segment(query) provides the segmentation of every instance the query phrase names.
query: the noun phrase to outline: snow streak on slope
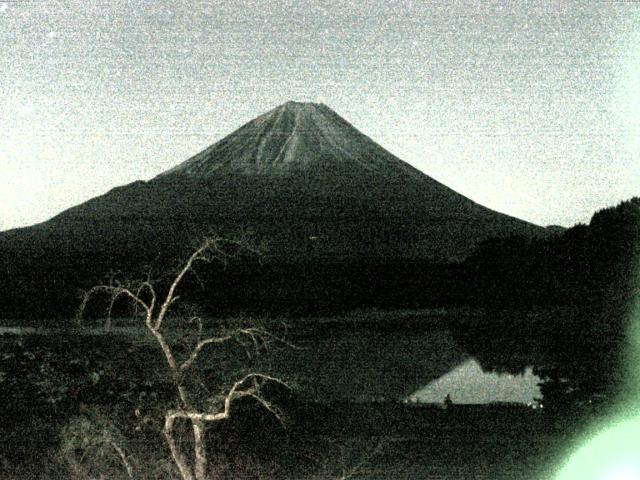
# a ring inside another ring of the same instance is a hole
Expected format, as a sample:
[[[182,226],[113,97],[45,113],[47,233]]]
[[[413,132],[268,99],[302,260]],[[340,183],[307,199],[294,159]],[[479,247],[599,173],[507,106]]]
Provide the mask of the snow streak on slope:
[[[189,175],[206,178],[217,173],[232,173],[280,175],[303,170],[333,169],[337,172],[352,172],[364,171],[378,175],[405,176],[417,179],[425,176],[375,143],[352,126],[324,104],[288,102],[254,119],[220,141],[183,163],[163,174],[168,175],[174,174]]]

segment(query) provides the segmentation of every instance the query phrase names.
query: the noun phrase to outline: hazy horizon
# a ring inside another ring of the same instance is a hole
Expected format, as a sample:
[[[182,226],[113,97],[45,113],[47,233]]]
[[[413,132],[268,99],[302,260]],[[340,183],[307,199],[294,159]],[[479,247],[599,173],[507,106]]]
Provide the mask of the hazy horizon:
[[[633,3],[580,4],[576,3],[523,4],[462,2],[451,4],[375,1],[362,8],[354,3],[324,2],[181,2],[114,1],[107,3],[0,0],[0,83],[4,87],[0,109],[0,177],[6,182],[0,193],[3,208],[0,230],[38,223],[110,189],[137,180],[147,180],[189,158],[253,118],[289,100],[323,102],[380,145],[423,172],[484,206],[541,225],[587,222],[593,212],[640,193],[640,34],[637,30],[640,7]]]

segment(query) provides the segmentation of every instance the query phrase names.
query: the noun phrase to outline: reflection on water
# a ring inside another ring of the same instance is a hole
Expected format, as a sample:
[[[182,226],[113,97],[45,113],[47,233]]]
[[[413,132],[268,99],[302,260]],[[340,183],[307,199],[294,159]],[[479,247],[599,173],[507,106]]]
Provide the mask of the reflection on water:
[[[407,399],[412,402],[429,403],[442,403],[448,394],[454,403],[463,404],[484,404],[494,402],[512,402],[528,404],[542,397],[539,387],[540,378],[534,375],[530,367],[521,375],[501,374],[484,372],[476,360],[469,359],[458,367],[410,395]]]
[[[529,367],[522,376],[483,372],[478,362],[470,358],[447,330],[428,330],[404,329],[390,330],[370,328],[333,331],[320,327],[291,339],[298,348],[275,348],[265,360],[271,371],[284,378],[293,379],[300,394],[320,400],[369,400],[374,399],[395,400],[406,399],[410,401],[426,403],[442,403],[448,393],[454,403],[478,404],[496,402],[510,402],[529,403],[542,396],[537,385],[540,380]],[[142,327],[125,326],[108,329],[97,327],[79,329],[77,335],[119,335],[145,338],[146,333]],[[15,335],[56,334],[55,330],[27,327],[0,327],[0,334]]]

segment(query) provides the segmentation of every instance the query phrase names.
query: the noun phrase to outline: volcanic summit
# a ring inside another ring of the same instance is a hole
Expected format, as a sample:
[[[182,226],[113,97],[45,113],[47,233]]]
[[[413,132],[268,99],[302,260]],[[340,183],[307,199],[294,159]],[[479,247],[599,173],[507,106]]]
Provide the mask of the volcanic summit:
[[[318,172],[323,171],[326,175],[371,173],[388,177],[403,176],[417,178],[423,175],[392,155],[356,129],[324,104],[288,102],[251,121],[220,141],[162,175],[180,174],[203,178],[209,178],[221,173],[235,173],[267,175]]]
[[[198,236],[211,231],[227,234],[250,230],[267,242],[271,256],[312,255],[341,258],[377,256],[411,258],[455,259],[466,256],[478,242],[488,237],[540,232],[541,228],[515,218],[489,210],[452,190],[404,162],[377,144],[323,104],[288,102],[249,122],[208,148],[150,181],[140,181],[118,188],[64,212],[43,224],[2,233],[0,240],[23,238],[55,240],[62,249],[69,240],[74,251],[91,251],[112,246],[124,254],[132,247],[137,255],[183,240],[184,235]],[[317,240],[311,249],[308,245],[309,238]]]
[[[274,263],[342,262],[447,261],[464,258],[484,239],[515,234],[530,236],[544,232],[542,228],[481,206],[402,161],[355,128],[324,104],[287,102],[247,123],[226,137],[184,162],[148,181],[140,181],[117,188],[68,210],[39,225],[0,233],[0,250],[7,261],[6,269],[12,274],[42,264],[50,271],[93,272],[113,266],[126,270],[131,263],[144,264],[182,252],[197,239],[212,232],[226,236],[249,235],[266,246],[266,256]]]

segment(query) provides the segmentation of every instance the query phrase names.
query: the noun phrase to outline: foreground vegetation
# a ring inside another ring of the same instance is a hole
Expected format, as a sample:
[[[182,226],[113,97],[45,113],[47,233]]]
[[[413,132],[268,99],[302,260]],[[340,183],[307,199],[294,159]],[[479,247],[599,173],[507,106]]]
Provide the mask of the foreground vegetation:
[[[207,430],[210,478],[300,479],[367,478],[481,478],[530,479],[553,467],[580,423],[578,418],[588,419],[584,412],[548,409],[541,411],[522,408],[478,408],[455,406],[451,410],[392,402],[362,403],[336,402],[318,403],[280,388],[267,389],[262,393],[284,413],[283,424],[252,402],[239,402],[233,416]],[[0,427],[3,478],[128,478],[127,467],[112,442],[121,449],[136,479],[180,478],[162,434],[165,411],[175,405],[174,385],[170,376],[164,373],[161,353],[154,343],[140,334],[84,334],[78,332],[22,336],[6,335],[1,338],[0,394],[5,420]],[[238,345],[223,353],[211,351],[198,366],[198,376],[205,385],[227,385],[233,372],[247,366],[244,348]],[[179,445],[189,452],[192,432],[184,424],[178,430]],[[264,358],[255,358],[251,368],[266,367]],[[343,329],[339,336],[351,334]]]
[[[196,262],[208,263],[226,258],[217,243],[207,243],[171,274],[155,281],[149,274],[140,281],[113,280],[88,291],[87,301],[97,292],[108,295],[86,312],[93,317],[105,306],[109,313],[130,314],[142,321],[139,327],[151,335],[94,335],[62,329],[46,335],[4,336],[0,361],[0,397],[7,420],[0,426],[3,444],[0,462],[3,478],[181,478],[185,480],[212,478],[547,478],[570,435],[580,428],[581,422],[619,391],[629,304],[637,293],[632,286],[638,251],[639,202],[635,200],[595,216],[590,227],[576,227],[561,237],[533,242],[511,239],[487,243],[462,265],[443,266],[440,289],[459,275],[469,275],[484,291],[466,290],[468,305],[448,296],[445,309],[424,311],[372,315],[298,323],[299,331],[329,345],[355,336],[376,341],[374,351],[383,352],[385,338],[400,331],[448,330],[460,345],[459,352],[440,352],[455,363],[463,350],[491,370],[517,372],[532,364],[544,383],[545,413],[521,409],[417,408],[390,401],[363,404],[335,403],[328,394],[321,405],[289,389],[288,379],[269,374],[269,356],[258,355],[274,340],[297,348],[250,317],[210,324],[203,320],[217,296],[192,295],[194,283],[211,281],[217,295],[221,280],[208,269],[190,278],[187,299],[204,301],[175,312],[176,289]],[[403,281],[387,292],[394,298],[365,292],[367,298],[381,299],[387,308],[408,296],[394,296]],[[403,276],[384,275],[374,288],[381,289]],[[570,290],[557,292],[561,279],[575,283]],[[356,379],[345,377],[343,383],[356,384]],[[241,276],[228,285],[237,289]],[[363,360],[352,352],[350,361]],[[414,289],[429,283],[414,282]],[[241,295],[254,295],[251,287]]]

